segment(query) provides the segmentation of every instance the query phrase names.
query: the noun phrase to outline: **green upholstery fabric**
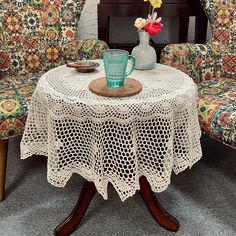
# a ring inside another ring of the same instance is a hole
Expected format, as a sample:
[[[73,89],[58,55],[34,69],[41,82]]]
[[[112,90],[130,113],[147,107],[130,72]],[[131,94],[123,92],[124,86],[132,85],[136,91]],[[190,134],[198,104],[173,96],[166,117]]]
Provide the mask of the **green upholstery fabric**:
[[[219,48],[217,44],[210,43],[206,44],[191,44],[187,43],[185,44],[171,44],[166,46],[163,50],[161,54],[161,62],[165,64],[176,68],[184,72],[193,78],[196,83],[198,83],[205,80],[209,80],[216,77],[220,77],[219,66],[220,68],[220,61],[221,54]]]
[[[89,40],[74,40],[69,43],[65,46],[64,55],[65,62],[67,62],[71,60],[73,61],[74,60],[95,59],[102,58],[102,53],[103,51],[108,49],[108,48],[107,44],[100,40],[91,40],[87,39]]]
[[[211,31],[211,39],[209,43],[205,44],[174,44],[166,46],[163,50],[161,56],[161,62],[165,64],[181,70],[191,76],[198,86],[199,90],[198,110],[200,123],[203,131],[222,142],[232,147],[236,148],[236,45],[236,28],[235,26],[236,16],[235,12],[236,8],[235,0],[202,0],[203,5],[209,19]]]
[[[218,140],[232,147],[236,148],[236,81],[228,78],[220,78],[207,81],[208,80],[198,83],[199,98],[198,99],[198,111],[199,119],[201,126],[203,132],[208,134]]]
[[[31,96],[35,89],[37,82],[40,77],[44,72],[40,72],[36,73],[33,73],[22,76],[5,76],[0,79],[0,139],[5,139],[16,136],[22,134],[24,127],[25,123]],[[98,40],[73,40],[72,43],[65,46],[67,52],[68,50],[68,56],[65,52],[65,59],[64,61],[68,60],[69,61],[80,58],[93,59],[97,59],[101,57],[101,51],[108,49],[107,44],[102,41]],[[72,47],[73,45],[79,48]]]
[[[42,73],[35,74],[28,74],[27,76],[11,77],[6,76],[0,79],[0,139],[5,139],[22,134],[24,127],[29,104],[30,102],[30,98]]]

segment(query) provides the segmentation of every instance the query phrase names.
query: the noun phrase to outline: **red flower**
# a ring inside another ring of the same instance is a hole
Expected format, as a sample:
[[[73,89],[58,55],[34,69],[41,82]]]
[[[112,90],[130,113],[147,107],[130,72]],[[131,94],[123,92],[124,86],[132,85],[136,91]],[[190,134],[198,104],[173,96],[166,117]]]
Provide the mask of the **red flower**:
[[[163,25],[159,22],[158,21],[148,20],[144,28],[144,30],[148,32],[151,35],[155,35],[159,34]]]

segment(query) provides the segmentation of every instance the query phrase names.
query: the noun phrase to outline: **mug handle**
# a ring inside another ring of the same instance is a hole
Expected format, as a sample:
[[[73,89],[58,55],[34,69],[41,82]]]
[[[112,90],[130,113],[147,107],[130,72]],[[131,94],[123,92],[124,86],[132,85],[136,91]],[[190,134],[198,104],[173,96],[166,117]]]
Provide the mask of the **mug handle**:
[[[128,59],[131,59],[131,62],[132,64],[131,68],[128,72],[127,71],[125,76],[129,76],[133,71],[135,67],[136,60],[135,57],[134,57],[131,55],[130,54]]]

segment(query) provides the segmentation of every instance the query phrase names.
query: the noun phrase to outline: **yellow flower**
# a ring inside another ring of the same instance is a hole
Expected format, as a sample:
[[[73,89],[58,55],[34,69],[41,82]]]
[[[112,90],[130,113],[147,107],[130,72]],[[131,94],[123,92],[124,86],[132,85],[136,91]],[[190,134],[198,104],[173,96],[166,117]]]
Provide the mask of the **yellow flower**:
[[[149,1],[153,8],[155,9],[156,8],[160,8],[162,4],[162,0],[144,0],[144,2]]]

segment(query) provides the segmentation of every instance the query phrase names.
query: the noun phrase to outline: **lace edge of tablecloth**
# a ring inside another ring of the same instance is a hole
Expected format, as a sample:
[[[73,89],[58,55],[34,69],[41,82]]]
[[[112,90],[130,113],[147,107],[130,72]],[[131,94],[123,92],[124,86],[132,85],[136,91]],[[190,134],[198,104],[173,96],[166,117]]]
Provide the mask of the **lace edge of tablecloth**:
[[[60,180],[60,184],[57,184],[56,176],[53,180],[49,175],[49,171],[47,171],[47,179],[49,183],[56,187],[64,187],[74,173],[78,174],[88,181],[93,182],[99,194],[106,200],[108,199],[107,187],[109,182],[112,184],[119,196],[122,202],[131,197],[140,189],[139,180],[140,176],[145,176],[150,184],[152,191],[156,193],[165,191],[169,187],[171,175],[164,180],[162,180],[155,175],[151,175],[145,172],[140,171],[138,175],[135,183],[133,187],[128,190],[128,194],[124,195],[125,194],[120,193],[120,188],[118,187],[124,184],[119,181],[113,179],[105,177],[101,182],[97,181],[98,177],[94,175],[86,174],[87,171],[80,170],[73,170],[64,175],[63,181],[61,178]],[[201,159],[202,155],[198,152],[192,152],[191,155],[195,157],[190,161],[185,160],[185,162],[182,162],[181,169],[180,167],[176,168],[172,167],[175,174],[178,174],[188,168],[190,169],[193,165]],[[21,146],[21,149],[24,149],[24,152],[21,152],[21,159],[26,159],[34,155],[39,155],[46,156],[49,154],[45,151],[37,150],[34,148],[31,149]],[[166,184],[164,185],[157,186],[156,182],[157,183],[161,182]]]
[[[190,154],[191,158],[192,156],[191,162],[190,160],[188,161],[186,160],[182,162],[181,167],[179,164],[178,167],[174,167],[173,165],[173,170],[176,175],[177,175],[182,172],[188,168],[191,169],[193,165],[197,163],[202,157],[202,151],[200,150],[195,150],[197,151],[192,151]]]

